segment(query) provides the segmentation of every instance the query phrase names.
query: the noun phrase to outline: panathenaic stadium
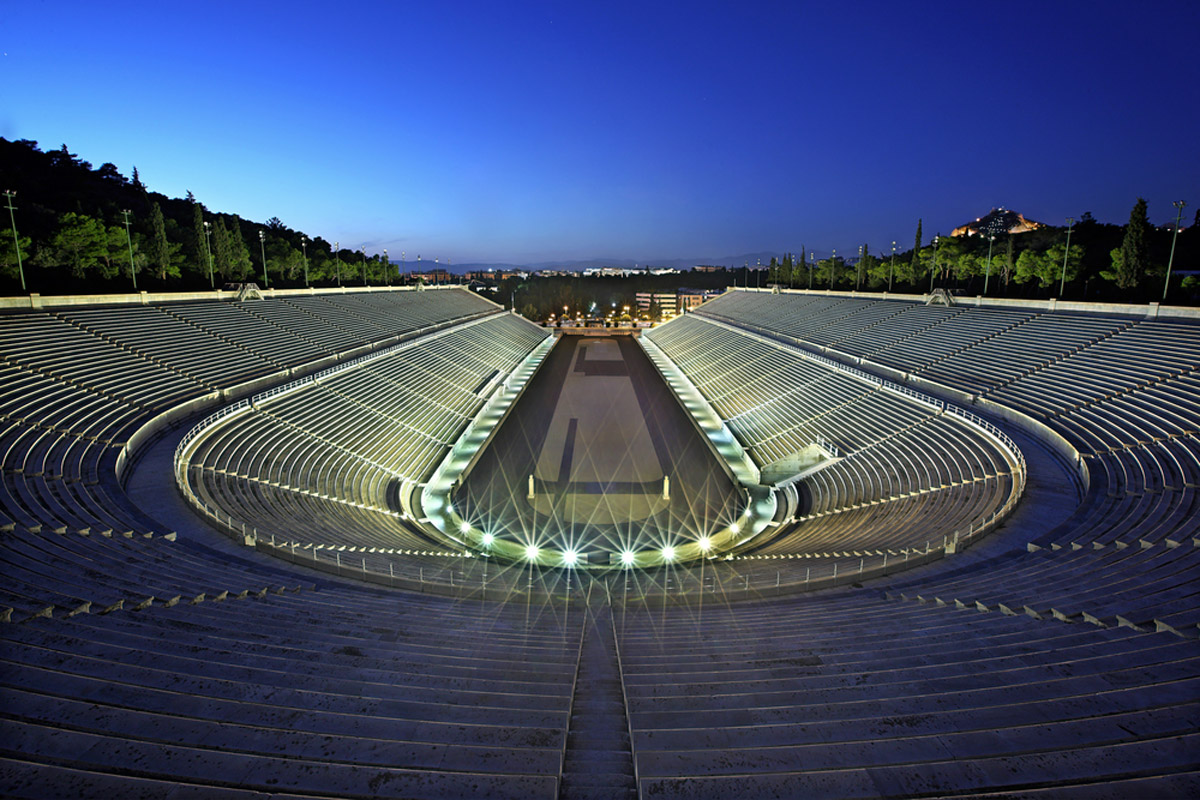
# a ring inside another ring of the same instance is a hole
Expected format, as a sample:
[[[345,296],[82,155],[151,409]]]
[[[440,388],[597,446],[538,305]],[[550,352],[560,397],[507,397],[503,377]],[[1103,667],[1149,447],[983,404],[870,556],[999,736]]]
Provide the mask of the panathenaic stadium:
[[[229,294],[8,299],[0,312],[0,558],[0,795],[17,798],[543,798],[1198,797],[1200,788],[1200,316],[1188,309],[815,292],[733,290],[658,328],[557,331],[538,326],[464,289],[284,290],[241,301]]]

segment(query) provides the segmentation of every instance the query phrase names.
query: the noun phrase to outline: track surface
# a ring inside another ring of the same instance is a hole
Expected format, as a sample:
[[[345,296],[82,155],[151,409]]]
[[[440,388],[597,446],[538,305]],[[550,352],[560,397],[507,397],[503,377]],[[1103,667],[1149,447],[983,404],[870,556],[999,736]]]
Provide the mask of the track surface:
[[[627,547],[641,549],[694,538],[732,520],[737,512],[737,491],[646,356],[630,337],[588,338],[567,336],[561,339],[456,494],[455,504],[483,530],[521,542],[572,548],[606,564],[609,554]],[[664,477],[669,480],[668,499],[663,498]],[[534,498],[528,497],[530,475],[534,485]]]

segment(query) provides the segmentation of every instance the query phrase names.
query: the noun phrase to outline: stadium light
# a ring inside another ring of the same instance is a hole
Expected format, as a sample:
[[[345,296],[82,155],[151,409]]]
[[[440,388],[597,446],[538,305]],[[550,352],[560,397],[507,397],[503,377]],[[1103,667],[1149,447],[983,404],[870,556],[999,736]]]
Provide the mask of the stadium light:
[[[205,246],[209,270],[210,284],[210,288],[215,289],[215,282],[213,264],[213,258],[211,244],[212,224],[208,221],[204,221],[203,225],[205,234]]]
[[[663,547],[661,553],[664,560],[669,561],[673,561],[676,555],[676,551],[674,547],[670,545]]]
[[[129,250],[129,254],[131,275],[134,290],[137,291],[136,274],[136,267],[135,267],[132,247],[129,216],[131,211],[127,209],[121,211],[124,218],[124,222],[127,232],[127,241]]]
[[[305,283],[306,289],[309,285],[308,264],[306,248],[308,239],[306,235],[302,235],[301,238],[302,252],[304,269]]]
[[[563,562],[567,567],[572,567],[576,565],[579,559],[578,553],[574,549],[569,549],[563,552],[562,557]]]
[[[1067,217],[1068,228],[1062,268],[1061,272],[1059,298],[1062,299],[1065,285],[1065,276],[1068,260],[1071,232],[1074,221],[1072,217]]]
[[[525,551],[525,556],[527,560],[532,561],[538,557],[539,549],[536,545],[531,544],[526,546]]]
[[[703,552],[708,552],[712,549],[712,544],[711,539],[707,536],[702,536],[697,542],[698,545]]]
[[[635,555],[631,550],[624,550],[621,554],[621,563],[625,566],[630,566],[634,563]]]
[[[491,532],[487,532],[482,535],[482,544],[486,547],[491,546],[494,541],[494,536]]]
[[[471,528],[468,522],[464,520],[459,527],[460,533],[465,534],[469,533]]]
[[[260,248],[263,264],[264,287],[269,289],[269,277],[267,269],[267,264],[265,254],[265,231],[259,230]]]
[[[736,521],[729,526],[731,533],[736,534],[740,532],[740,526]]]
[[[12,203],[13,198],[16,194],[16,190],[6,190],[4,193],[8,200],[8,205],[6,206],[10,212],[10,220],[12,225],[15,249],[22,293],[26,291],[26,284],[23,269],[21,255],[21,250],[15,222],[15,208]]]
[[[1183,209],[1186,205],[1186,201],[1179,200],[1172,203],[1177,210],[1177,219],[1172,241],[1162,299],[1165,303],[1167,297],[1174,256],[1176,240],[1178,235]]]

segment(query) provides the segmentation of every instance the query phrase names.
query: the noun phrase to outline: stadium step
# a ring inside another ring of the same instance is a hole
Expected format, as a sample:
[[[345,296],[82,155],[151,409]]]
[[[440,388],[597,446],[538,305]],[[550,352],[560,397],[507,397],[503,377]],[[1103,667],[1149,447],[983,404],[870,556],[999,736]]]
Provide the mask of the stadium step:
[[[607,604],[588,610],[567,736],[560,792],[560,798],[608,798],[637,796],[626,712],[611,616]]]

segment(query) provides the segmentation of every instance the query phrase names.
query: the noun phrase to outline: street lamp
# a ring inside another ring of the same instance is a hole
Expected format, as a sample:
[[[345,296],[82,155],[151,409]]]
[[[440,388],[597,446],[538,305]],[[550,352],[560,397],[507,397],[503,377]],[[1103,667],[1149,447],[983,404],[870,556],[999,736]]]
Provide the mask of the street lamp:
[[[809,284],[808,288],[811,292],[813,285],[813,279],[815,268],[815,251],[810,253]]]
[[[215,289],[215,282],[213,264],[213,259],[211,247],[211,222],[207,221],[203,223],[205,234],[205,244],[209,270],[210,280],[210,288]]]
[[[864,246],[860,244],[858,253],[859,259],[856,268],[856,291],[861,290],[862,270],[862,263],[864,255]]]
[[[1065,284],[1065,276],[1068,260],[1070,239],[1073,222],[1073,217],[1067,217],[1068,229],[1065,249],[1060,281],[1060,285],[1059,300],[1063,296]]]
[[[891,263],[889,271],[889,277],[888,288],[889,294],[892,290],[894,271],[895,257],[897,246],[896,241],[892,241],[892,250]]]
[[[365,245],[360,247],[362,259],[362,272],[363,276],[364,286],[368,285],[366,264]]]
[[[334,248],[335,260],[335,266],[337,285],[341,287],[340,268],[340,260],[339,256],[340,250],[340,242],[335,242]]]
[[[388,252],[385,247],[383,250],[383,265],[386,285],[390,286],[390,270],[391,266],[388,257]]]
[[[124,222],[127,232],[127,240],[129,251],[129,255],[132,281],[135,291],[137,290],[136,275],[136,270],[134,262],[131,239],[130,224],[129,218],[130,210],[126,209],[121,212],[124,217]]]
[[[1177,219],[1170,253],[1166,278],[1164,283],[1163,300],[1165,302],[1167,295],[1172,267],[1176,241],[1179,230],[1183,209],[1187,205],[1185,201],[1179,200],[1172,203],[1177,209]]]
[[[265,232],[261,230],[259,231],[260,245],[260,250],[263,262],[264,276],[264,287],[269,289],[269,276],[267,270],[267,264],[265,254]]]
[[[836,249],[833,249],[831,254],[830,265],[830,289],[832,292],[834,285],[834,276],[836,265]]]
[[[983,294],[987,295],[990,278],[990,266],[992,262],[992,253],[995,236],[994,234],[989,234],[989,247],[988,256],[985,273],[985,284]]]
[[[309,285],[308,266],[306,246],[308,240],[306,235],[302,235],[301,238],[303,263],[304,267],[304,276],[306,289]]]
[[[7,190],[3,193],[7,196],[8,202],[7,208],[10,210],[10,218],[12,225],[17,260],[22,292],[26,292],[26,287],[21,256],[19,240],[15,223],[15,208],[12,204],[12,200],[16,193],[14,190]]]

